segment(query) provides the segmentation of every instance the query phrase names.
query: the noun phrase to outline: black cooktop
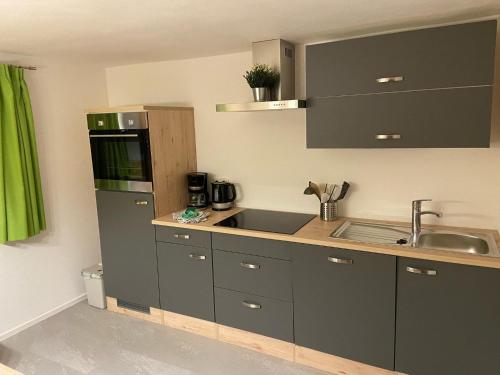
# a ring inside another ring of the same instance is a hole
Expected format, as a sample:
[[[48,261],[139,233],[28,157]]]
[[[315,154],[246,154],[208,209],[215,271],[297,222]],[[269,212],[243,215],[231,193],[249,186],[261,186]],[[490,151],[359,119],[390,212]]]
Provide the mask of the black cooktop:
[[[269,232],[287,234],[293,234],[314,218],[316,215],[310,214],[296,213],[275,211],[252,209],[245,209],[245,210],[221,221],[215,224],[215,226],[220,226],[227,227],[250,230]]]

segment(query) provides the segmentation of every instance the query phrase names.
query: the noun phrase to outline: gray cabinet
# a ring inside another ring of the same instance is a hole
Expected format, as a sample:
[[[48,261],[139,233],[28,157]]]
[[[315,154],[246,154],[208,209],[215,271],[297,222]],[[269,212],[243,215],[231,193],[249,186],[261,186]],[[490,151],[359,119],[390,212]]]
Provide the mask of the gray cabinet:
[[[291,274],[290,249],[293,245],[287,242],[242,236],[213,233],[212,240],[214,259],[215,309],[217,323],[253,332],[286,341],[293,342],[293,301]]]
[[[216,233],[212,233],[212,245],[213,249],[216,249],[254,255],[280,259],[287,260],[291,260],[290,251],[290,242],[271,240],[253,237],[247,237],[239,235],[232,235]]]
[[[396,370],[413,375],[437,375],[448,374],[459,375],[482,374],[500,374],[500,296],[498,289],[500,282],[500,270],[404,258],[399,258],[398,266],[396,349]],[[413,273],[420,270],[425,274]]]
[[[156,240],[162,242],[176,243],[184,245],[205,247],[210,248],[211,246],[211,233],[206,231],[195,230],[191,230],[183,228],[170,227],[162,226],[156,226]]]
[[[233,327],[290,342],[293,342],[293,303],[269,298],[251,294],[228,290],[219,288],[215,288],[216,310],[217,323]]]
[[[395,296],[396,290],[396,258],[391,256],[315,246],[298,245],[292,252],[293,275],[295,344],[386,369],[393,369],[394,361]]]
[[[159,297],[155,235],[154,227],[151,223],[154,217],[153,194],[96,190],[96,196],[103,266],[106,295],[127,303],[144,307],[159,307]]]
[[[397,33],[308,46],[306,50],[306,78],[308,102],[307,115],[307,148],[445,148],[490,147],[492,96],[496,35],[496,20],[487,21]]]
[[[496,20],[417,30],[306,46],[307,97],[320,97],[400,91],[483,85],[491,85],[493,80],[496,28]],[[376,80],[384,77],[402,77],[399,81],[380,82]]]
[[[418,91],[399,93],[321,98],[310,99],[311,106],[307,109],[307,146],[311,148],[391,148],[456,147],[488,147],[490,142],[492,86],[481,87],[444,90]]]
[[[158,242],[157,247],[160,296],[161,308],[165,310],[198,318],[211,321],[214,321],[214,306],[211,249],[192,246]]]
[[[291,262],[289,261],[262,257],[216,250],[214,250],[214,285],[218,287],[250,293],[254,294],[288,301],[292,301]]]

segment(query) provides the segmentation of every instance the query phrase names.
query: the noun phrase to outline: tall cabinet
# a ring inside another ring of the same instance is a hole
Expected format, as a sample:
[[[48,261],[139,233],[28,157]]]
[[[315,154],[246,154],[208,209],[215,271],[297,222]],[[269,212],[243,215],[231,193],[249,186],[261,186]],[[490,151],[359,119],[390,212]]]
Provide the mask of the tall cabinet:
[[[187,203],[187,186],[186,173],[196,171],[196,157],[193,108],[146,106],[136,106],[88,110],[89,129],[96,129],[95,124],[101,124],[104,129],[108,120],[120,125],[107,132],[91,133],[91,138],[110,139],[138,137],[135,133],[127,133],[127,129],[123,130],[122,123],[131,124],[141,119],[141,136],[148,134],[142,143],[141,153],[147,148],[147,158],[142,154],[142,163],[147,163],[146,169],[151,171],[150,192],[127,191],[128,187],[134,186],[133,181],[120,181],[113,185],[113,179],[107,181],[107,187],[103,189],[96,180],[96,196],[105,287],[106,296],[117,299],[118,305],[145,312],[151,307],[161,308],[160,300],[157,253],[155,231],[152,220],[185,207]],[[114,147],[111,143],[99,156],[102,159],[115,157],[117,152],[128,153],[131,158],[137,158],[138,147]],[[120,168],[119,160],[114,162],[101,161],[100,167]],[[96,163],[97,147],[92,148],[93,163]],[[94,167],[94,178],[97,172]]]

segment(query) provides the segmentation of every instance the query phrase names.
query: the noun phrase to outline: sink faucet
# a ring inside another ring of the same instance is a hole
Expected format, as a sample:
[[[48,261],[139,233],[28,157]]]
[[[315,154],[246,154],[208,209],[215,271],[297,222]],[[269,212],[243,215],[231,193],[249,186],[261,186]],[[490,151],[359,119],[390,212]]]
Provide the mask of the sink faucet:
[[[442,213],[431,211],[422,211],[421,206],[422,202],[433,201],[430,199],[421,199],[412,201],[412,230],[410,242],[411,246],[416,246],[421,230],[421,216],[429,214],[434,215],[438,217],[442,217]]]

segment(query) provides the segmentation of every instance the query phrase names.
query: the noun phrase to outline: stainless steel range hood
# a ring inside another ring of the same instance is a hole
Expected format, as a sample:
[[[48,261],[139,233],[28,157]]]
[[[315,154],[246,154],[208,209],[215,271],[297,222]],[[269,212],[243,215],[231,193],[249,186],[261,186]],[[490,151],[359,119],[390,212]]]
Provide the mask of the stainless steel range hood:
[[[280,83],[272,92],[273,101],[220,104],[216,104],[216,112],[222,112],[261,111],[272,110],[282,110],[304,108],[306,107],[306,100],[295,99],[295,50],[294,45],[286,41],[279,39],[257,42],[252,43],[253,64],[266,64],[277,70],[280,74]]]

